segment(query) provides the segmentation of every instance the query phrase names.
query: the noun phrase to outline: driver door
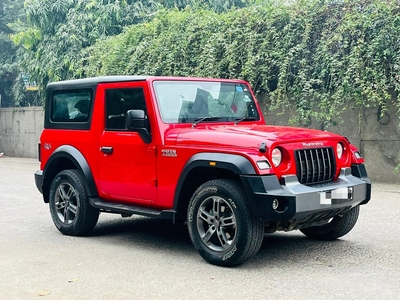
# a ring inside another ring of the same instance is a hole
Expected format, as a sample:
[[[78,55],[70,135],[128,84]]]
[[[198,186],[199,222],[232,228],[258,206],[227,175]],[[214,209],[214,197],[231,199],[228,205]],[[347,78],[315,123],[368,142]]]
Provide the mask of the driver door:
[[[156,200],[157,193],[156,182],[156,167],[155,144],[154,138],[150,144],[145,144],[137,132],[128,131],[125,127],[125,116],[127,111],[131,109],[142,109],[147,115],[147,103],[149,103],[145,97],[147,88],[144,82],[133,82],[120,87],[115,87],[111,84],[105,84],[100,87],[104,91],[98,91],[104,93],[104,127],[101,133],[98,157],[99,166],[98,171],[99,179],[98,183],[101,193],[101,197],[133,204],[147,203]]]

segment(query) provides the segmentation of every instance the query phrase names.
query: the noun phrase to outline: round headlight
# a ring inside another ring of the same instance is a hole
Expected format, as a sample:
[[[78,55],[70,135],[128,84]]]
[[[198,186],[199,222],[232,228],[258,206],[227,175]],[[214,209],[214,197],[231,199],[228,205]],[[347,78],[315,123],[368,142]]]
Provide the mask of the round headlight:
[[[337,146],[337,155],[340,160],[343,154],[343,147],[341,143],[338,143]]]
[[[282,159],[282,155],[281,151],[277,148],[275,148],[272,152],[272,162],[275,167],[278,167],[280,164]]]

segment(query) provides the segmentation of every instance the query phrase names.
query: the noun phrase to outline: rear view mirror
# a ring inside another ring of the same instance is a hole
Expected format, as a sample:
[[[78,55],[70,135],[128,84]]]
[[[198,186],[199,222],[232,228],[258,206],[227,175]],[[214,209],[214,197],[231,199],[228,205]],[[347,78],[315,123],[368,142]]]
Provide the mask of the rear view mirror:
[[[130,131],[138,132],[139,135],[146,144],[150,143],[151,141],[151,135],[148,129],[148,122],[147,117],[144,111],[142,110],[130,110],[126,113],[125,124],[126,128]]]

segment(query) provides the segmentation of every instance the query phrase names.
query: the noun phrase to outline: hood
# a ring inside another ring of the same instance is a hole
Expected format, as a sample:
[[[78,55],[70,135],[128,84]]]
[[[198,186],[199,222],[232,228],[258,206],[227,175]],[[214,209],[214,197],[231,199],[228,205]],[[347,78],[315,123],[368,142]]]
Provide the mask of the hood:
[[[283,126],[255,125],[248,126],[240,125],[228,125],[200,126],[198,125],[194,128],[175,128],[167,133],[167,143],[177,145],[194,145],[210,147],[214,146],[219,147],[233,147],[248,148],[259,147],[263,141],[268,147],[275,143],[279,144],[305,142],[309,143],[316,142],[315,146],[320,146],[319,142],[341,138],[340,136],[329,132],[317,130]],[[311,144],[307,146],[314,146]]]

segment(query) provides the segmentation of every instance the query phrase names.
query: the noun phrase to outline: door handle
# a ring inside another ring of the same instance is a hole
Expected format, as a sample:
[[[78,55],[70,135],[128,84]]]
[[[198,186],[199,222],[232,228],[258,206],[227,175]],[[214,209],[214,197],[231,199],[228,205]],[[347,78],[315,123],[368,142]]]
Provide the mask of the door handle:
[[[103,153],[108,154],[112,154],[113,152],[113,148],[111,147],[101,147],[100,149]]]

